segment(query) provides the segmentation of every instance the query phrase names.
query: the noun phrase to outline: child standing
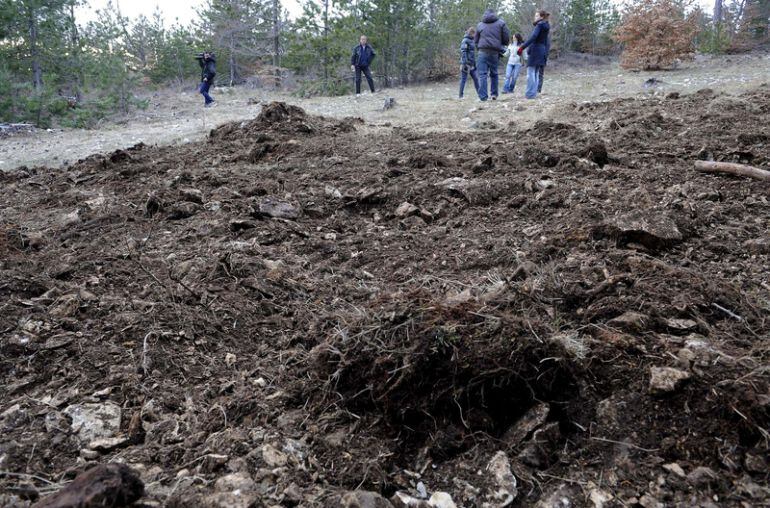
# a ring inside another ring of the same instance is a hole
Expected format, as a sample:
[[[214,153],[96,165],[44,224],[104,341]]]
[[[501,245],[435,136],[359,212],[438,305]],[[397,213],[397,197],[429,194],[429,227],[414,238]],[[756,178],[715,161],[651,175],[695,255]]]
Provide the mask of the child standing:
[[[506,69],[505,80],[502,93],[512,93],[514,90],[516,82],[522,66],[522,62],[527,56],[526,51],[521,55],[518,54],[519,47],[524,44],[523,36],[519,33],[515,33],[514,39],[508,47],[509,57]]]

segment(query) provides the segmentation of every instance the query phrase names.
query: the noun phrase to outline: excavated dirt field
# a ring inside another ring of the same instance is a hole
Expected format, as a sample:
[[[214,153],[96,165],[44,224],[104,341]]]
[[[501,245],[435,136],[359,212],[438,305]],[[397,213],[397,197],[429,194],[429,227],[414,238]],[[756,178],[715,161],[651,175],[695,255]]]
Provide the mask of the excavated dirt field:
[[[432,506],[464,506],[683,506],[766,506],[770,501],[768,458],[770,434],[770,188],[766,182],[696,173],[692,161],[704,158],[770,167],[770,87],[735,96],[711,92],[563,106],[567,123],[539,122],[527,130],[505,129],[471,133],[423,133],[403,127],[370,127],[359,119],[328,120],[281,103],[268,104],[254,121],[221,125],[203,143],[161,148],[140,147],[87,158],[65,169],[20,168],[0,177],[0,506],[23,506],[60,488],[96,463],[122,462],[139,472],[145,485],[144,506],[391,506],[372,494],[342,495],[354,489],[379,493],[400,507],[432,495]]]

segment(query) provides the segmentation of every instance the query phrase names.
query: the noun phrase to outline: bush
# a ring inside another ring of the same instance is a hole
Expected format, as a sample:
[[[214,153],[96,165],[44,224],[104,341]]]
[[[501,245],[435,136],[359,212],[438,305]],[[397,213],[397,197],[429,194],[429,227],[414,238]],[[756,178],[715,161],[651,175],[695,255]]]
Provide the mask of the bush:
[[[697,32],[697,25],[695,19],[686,17],[683,5],[672,0],[638,0],[635,4],[631,5],[625,13],[621,24],[616,31],[616,38],[623,46],[620,63],[623,68],[646,70],[658,70],[670,68],[679,60],[692,59],[695,49],[694,43]]]
[[[298,87],[294,94],[299,97],[305,98],[319,96],[339,96],[348,94],[352,92],[351,81],[343,79],[330,79],[326,84],[322,78],[317,80],[305,80],[300,82]]]

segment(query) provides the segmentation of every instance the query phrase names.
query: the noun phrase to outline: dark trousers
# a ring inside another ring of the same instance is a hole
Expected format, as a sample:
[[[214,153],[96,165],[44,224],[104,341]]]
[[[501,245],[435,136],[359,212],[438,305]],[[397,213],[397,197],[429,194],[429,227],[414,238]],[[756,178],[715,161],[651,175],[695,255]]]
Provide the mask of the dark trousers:
[[[464,95],[464,90],[467,80],[469,74],[473,81],[474,87],[476,92],[478,92],[479,86],[478,78],[476,68],[465,65],[461,67],[461,73],[459,95],[462,98]]]
[[[543,82],[545,65],[539,67],[538,76],[538,93],[541,93],[542,91]]]
[[[371,72],[368,65],[366,66],[355,66],[355,76],[356,94],[361,94],[361,84],[362,78],[361,79],[362,72],[366,78],[369,87],[371,92],[374,93],[375,91],[374,83]]]
[[[210,81],[202,81],[199,86],[199,92],[204,98],[205,104],[209,104],[215,101],[213,99],[209,94],[210,87],[211,85]]]

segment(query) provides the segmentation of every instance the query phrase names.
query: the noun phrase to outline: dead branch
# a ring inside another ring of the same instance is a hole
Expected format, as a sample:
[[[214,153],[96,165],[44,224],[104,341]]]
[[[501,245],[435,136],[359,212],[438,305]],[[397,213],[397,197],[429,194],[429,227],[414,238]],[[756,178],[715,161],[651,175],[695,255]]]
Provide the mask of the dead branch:
[[[770,171],[765,170],[758,168],[752,166],[734,163],[710,161],[696,161],[695,166],[698,171],[710,173],[725,173],[739,176],[743,176],[763,181],[770,181]]]

